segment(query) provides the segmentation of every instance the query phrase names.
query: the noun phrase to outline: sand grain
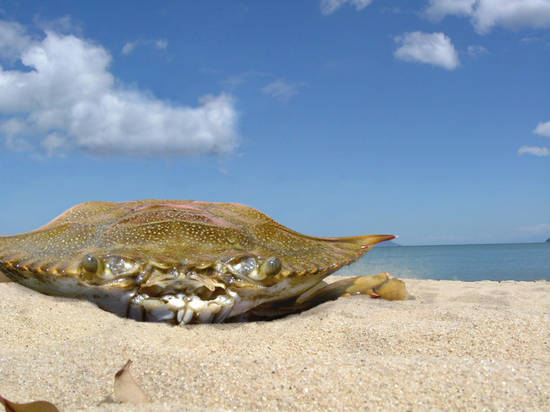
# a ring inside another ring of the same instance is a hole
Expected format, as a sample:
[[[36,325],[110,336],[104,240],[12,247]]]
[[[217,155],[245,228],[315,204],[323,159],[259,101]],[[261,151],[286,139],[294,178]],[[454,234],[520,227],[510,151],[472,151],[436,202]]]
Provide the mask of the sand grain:
[[[1,394],[13,401],[49,400],[65,410],[135,410],[131,405],[101,403],[112,391],[113,374],[125,363],[124,350],[133,361],[132,373],[153,401],[139,410],[295,410],[305,408],[320,410],[394,409],[399,410],[509,410],[550,409],[550,282],[463,282],[408,279],[406,283],[415,299],[402,302],[388,302],[359,296],[327,303],[304,313],[271,322],[173,327],[162,324],[140,323],[116,317],[86,302],[44,296],[12,283],[0,283],[0,388]]]

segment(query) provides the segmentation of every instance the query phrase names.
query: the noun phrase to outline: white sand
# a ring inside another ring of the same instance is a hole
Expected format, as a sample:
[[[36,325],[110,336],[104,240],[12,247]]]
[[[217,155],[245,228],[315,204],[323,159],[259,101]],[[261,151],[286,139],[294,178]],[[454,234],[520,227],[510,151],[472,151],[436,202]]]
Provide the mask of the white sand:
[[[0,283],[0,393],[12,401],[50,400],[64,410],[135,410],[135,406],[99,402],[111,394],[114,374],[125,362],[123,351],[133,360],[132,373],[153,401],[139,410],[296,410],[304,408],[319,410],[391,409],[400,410],[549,410],[550,403],[550,282],[466,282],[419,280],[406,280],[407,287],[415,299],[402,302],[390,302],[359,296],[339,299],[298,315],[271,322],[173,327],[162,324],[141,323],[116,317],[87,302],[48,297],[11,283]]]

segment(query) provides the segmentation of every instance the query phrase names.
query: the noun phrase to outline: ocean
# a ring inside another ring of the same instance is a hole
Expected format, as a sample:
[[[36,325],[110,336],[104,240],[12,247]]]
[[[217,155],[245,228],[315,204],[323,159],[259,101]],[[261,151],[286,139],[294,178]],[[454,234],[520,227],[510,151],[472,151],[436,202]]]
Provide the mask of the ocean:
[[[391,272],[395,277],[410,278],[471,281],[490,280],[515,280],[519,281],[550,280],[550,243],[525,243],[518,244],[447,245],[425,246],[374,247],[366,256],[355,263],[338,271],[337,275],[353,276],[383,272]]]

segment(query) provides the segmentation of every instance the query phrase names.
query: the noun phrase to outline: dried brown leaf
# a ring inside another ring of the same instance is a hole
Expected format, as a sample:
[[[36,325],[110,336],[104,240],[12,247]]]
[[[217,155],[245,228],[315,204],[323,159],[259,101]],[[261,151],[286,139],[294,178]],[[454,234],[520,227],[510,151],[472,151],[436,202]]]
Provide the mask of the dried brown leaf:
[[[115,374],[114,389],[114,400],[118,402],[131,403],[137,404],[138,403],[145,403],[149,401],[148,397],[146,394],[137,383],[131,374],[129,368],[133,361],[128,360],[124,366]]]
[[[37,401],[23,404],[11,402],[0,395],[0,402],[4,407],[7,412],[59,412],[56,406],[49,402],[45,401]]]

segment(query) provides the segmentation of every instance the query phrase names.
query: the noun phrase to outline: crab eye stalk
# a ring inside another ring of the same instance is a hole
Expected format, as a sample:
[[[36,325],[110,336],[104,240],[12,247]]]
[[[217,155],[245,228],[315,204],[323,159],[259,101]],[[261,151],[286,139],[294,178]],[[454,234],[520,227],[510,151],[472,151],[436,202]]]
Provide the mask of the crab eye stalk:
[[[280,259],[276,257],[272,257],[263,262],[259,268],[259,273],[260,273],[262,277],[266,277],[276,275],[281,269],[282,264],[281,263]]]
[[[99,268],[99,264],[98,259],[94,256],[89,254],[84,257],[84,258],[82,262],[82,266],[85,271],[91,273],[95,273],[97,272]]]

